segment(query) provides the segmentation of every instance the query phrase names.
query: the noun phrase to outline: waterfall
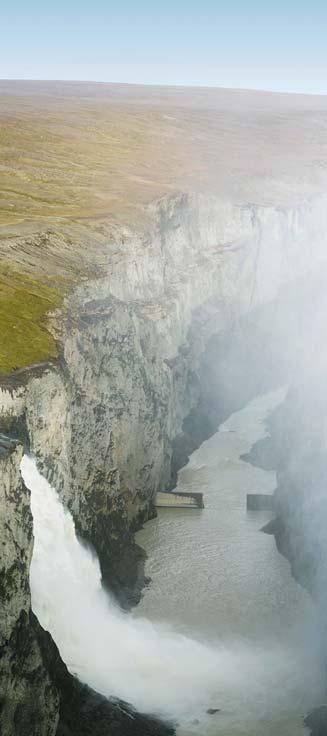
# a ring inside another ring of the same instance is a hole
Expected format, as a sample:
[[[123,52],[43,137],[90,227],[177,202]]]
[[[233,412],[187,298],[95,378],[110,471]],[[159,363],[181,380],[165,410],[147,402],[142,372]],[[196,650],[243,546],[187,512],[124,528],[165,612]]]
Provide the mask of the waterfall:
[[[153,712],[167,716],[181,716],[209,707],[210,693],[216,689],[218,674],[217,656],[205,646],[184,636],[174,633],[163,625],[154,625],[148,620],[137,618],[122,611],[114,600],[102,589],[99,563],[97,557],[77,539],[72,516],[62,505],[56,492],[39,472],[33,459],[25,455],[22,461],[21,472],[26,485],[30,489],[35,541],[30,576],[33,609],[43,627],[51,633],[69,670],[105,696],[116,696],[130,702],[140,711]]]
[[[303,671],[303,663],[294,661],[283,644],[264,645],[237,638],[233,641],[202,643],[174,631],[163,623],[154,623],[135,614],[122,611],[115,600],[102,589],[99,562],[94,553],[78,540],[71,514],[63,507],[57,493],[38,471],[35,461],[26,455],[22,461],[21,470],[26,486],[30,489],[35,541],[30,573],[32,607],[42,626],[51,633],[70,671],[103,695],[117,697],[134,705],[140,711],[178,720],[181,734],[217,734],[218,723],[232,734],[263,734],[261,718],[273,713],[272,728],[264,731],[270,736],[280,732],[276,717],[289,708],[290,690],[295,690],[295,707],[300,708],[299,695],[304,691],[297,681]],[[207,710],[221,708],[217,716],[211,717]],[[304,733],[300,722],[298,733]],[[249,730],[244,730],[247,721]]]

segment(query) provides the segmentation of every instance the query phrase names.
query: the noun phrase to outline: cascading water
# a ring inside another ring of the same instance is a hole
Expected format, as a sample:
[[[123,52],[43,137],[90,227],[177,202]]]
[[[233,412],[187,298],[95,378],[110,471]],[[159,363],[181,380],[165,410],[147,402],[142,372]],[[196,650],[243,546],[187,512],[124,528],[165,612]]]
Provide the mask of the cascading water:
[[[85,682],[106,696],[116,696],[133,704],[138,710],[178,720],[181,734],[216,735],[218,726],[224,733],[257,736],[293,736],[304,733],[301,717],[312,702],[311,687],[315,689],[312,663],[306,669],[307,655],[296,641],[296,649],[284,649],[289,639],[279,641],[279,635],[262,638],[262,625],[271,630],[273,616],[269,617],[270,595],[263,609],[251,581],[258,571],[262,554],[267,556],[267,577],[273,561],[272,554],[282,561],[263,536],[261,546],[257,523],[250,534],[241,511],[247,474],[238,457],[265,433],[263,421],[267,411],[275,402],[269,399],[234,415],[196,455],[204,455],[205,465],[197,469],[197,459],[185,471],[198,484],[198,473],[207,467],[206,495],[209,508],[199,514],[170,518],[162,515],[163,538],[157,539],[155,545],[161,560],[167,555],[167,569],[161,571],[164,587],[157,580],[151,589],[155,597],[157,592],[168,621],[166,594],[173,598],[177,620],[180,615],[187,631],[177,633],[166,625],[140,617],[139,609],[135,614],[127,614],[102,590],[99,563],[93,553],[78,541],[71,515],[62,505],[56,492],[40,474],[33,459],[25,455],[21,468],[24,480],[31,492],[35,542],[30,574],[33,609],[43,627],[50,631],[69,669]],[[188,624],[185,601],[190,600],[188,609],[198,608],[199,597],[202,611],[200,635],[207,637],[203,644],[187,636]],[[227,486],[228,495],[218,494],[222,506],[217,519],[215,508],[217,477]],[[272,491],[275,478],[261,470],[258,477],[261,486]],[[289,609],[281,590],[277,590],[277,610]],[[176,597],[167,581],[167,576],[179,587],[181,595]],[[209,593],[217,590],[218,597],[211,611]],[[243,635],[251,628],[251,621],[255,621],[254,638]],[[231,623],[232,637],[226,635],[226,616]],[[202,570],[204,558],[208,564],[209,576]],[[207,709],[222,709],[215,715],[207,714]],[[260,589],[265,590],[270,581],[263,579]],[[295,584],[289,576],[286,585]],[[233,537],[234,526],[240,536]],[[204,551],[201,558],[198,543]]]
[[[216,654],[201,644],[173,632],[161,625],[152,625],[150,621],[136,619],[120,610],[116,603],[101,589],[101,577],[98,559],[78,541],[71,515],[60,503],[57,493],[40,474],[33,459],[25,456],[22,461],[21,470],[26,486],[30,489],[35,541],[30,576],[33,609],[43,627],[51,633],[69,669],[95,689],[107,696],[117,696],[134,704],[139,710],[182,718],[191,711],[202,711],[210,706],[210,694],[217,689],[216,684],[219,679],[219,664]]]

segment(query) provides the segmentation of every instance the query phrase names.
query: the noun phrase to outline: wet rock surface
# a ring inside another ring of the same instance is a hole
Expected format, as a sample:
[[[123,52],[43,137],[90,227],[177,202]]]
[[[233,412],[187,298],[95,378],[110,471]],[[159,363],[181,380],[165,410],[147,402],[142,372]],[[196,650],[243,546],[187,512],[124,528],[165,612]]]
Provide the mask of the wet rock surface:
[[[2,550],[0,568],[0,729],[2,736],[24,736],[28,733],[37,736],[46,736],[54,734],[57,726],[59,697],[58,692],[44,664],[39,643],[34,631],[30,624],[30,605],[29,572],[33,541],[30,502],[30,495],[21,478],[19,470],[23,449],[17,442],[1,437],[0,470],[1,477],[0,488],[0,535]]]
[[[20,473],[20,465],[23,449],[20,444],[6,437],[0,437],[1,504],[0,531],[2,542],[6,547],[0,571],[0,736],[89,736],[162,736],[174,734],[173,726],[167,726],[154,717],[139,714],[128,704],[105,698],[81,683],[69,673],[50,634],[44,631],[31,610],[29,582],[29,569],[33,545],[32,522],[28,490],[23,483]]]
[[[107,699],[79,681],[69,673],[50,635],[41,628],[36,618],[32,613],[31,625],[36,634],[42,654],[43,661],[60,696],[59,711],[59,722],[55,736],[169,736],[173,736],[175,730],[173,726],[165,725],[157,718],[137,713],[133,708],[124,702],[112,699]]]
[[[311,736],[326,736],[327,732],[327,706],[323,706],[316,709],[309,714],[304,720],[305,725],[310,729]]]

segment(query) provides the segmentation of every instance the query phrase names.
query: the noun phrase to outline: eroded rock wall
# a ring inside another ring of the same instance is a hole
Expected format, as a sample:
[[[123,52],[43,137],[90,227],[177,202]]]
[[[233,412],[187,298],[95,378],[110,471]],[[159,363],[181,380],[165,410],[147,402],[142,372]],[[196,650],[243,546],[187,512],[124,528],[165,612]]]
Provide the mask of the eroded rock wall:
[[[30,507],[30,495],[22,480],[20,473],[20,463],[23,451],[23,447],[0,437],[0,529],[1,551],[0,576],[0,731],[3,736],[26,736],[30,734],[37,736],[51,736],[56,733],[59,716],[59,698],[58,693],[44,664],[41,650],[35,631],[30,624],[31,608],[29,581],[29,569],[33,546],[32,519]]]
[[[29,573],[33,544],[32,519],[30,505],[30,495],[21,478],[20,469],[23,446],[0,435],[0,529],[1,551],[0,586],[0,736],[86,736],[91,733],[98,736],[172,736],[174,728],[161,722],[155,718],[136,713],[133,708],[124,703],[106,699],[70,675],[50,635],[42,629],[32,611],[29,582]]]
[[[98,549],[104,579],[127,606],[137,602],[143,582],[139,564],[142,554],[133,542],[133,530],[151,515],[154,492],[171,486],[172,476],[193,448],[210,433],[223,415],[260,388],[254,368],[264,342],[266,346],[264,387],[271,382],[270,354],[266,343],[276,321],[275,301],[280,304],[278,322],[289,309],[288,291],[294,294],[309,272],[322,269],[325,262],[326,207],[323,197],[290,210],[233,205],[211,198],[175,197],[152,206],[149,230],[140,234],[124,229],[116,252],[111,242],[101,267],[101,277],[84,280],[67,300],[63,313],[53,316],[53,330],[61,338],[62,354],[58,363],[35,367],[3,380],[0,389],[0,421],[2,430],[23,440],[73,513],[78,532]],[[98,714],[104,728],[118,720],[122,729],[131,721],[129,713],[118,717],[117,711],[80,686],[70,677],[55,647],[31,614],[28,576],[32,545],[32,524],[28,493],[20,479],[19,464],[22,450],[15,443],[1,456],[2,486],[0,540],[5,549],[1,594],[5,597],[1,622],[1,722],[6,736],[26,734],[26,723],[39,723],[34,736],[54,734],[60,714],[58,733],[75,733],[73,719],[82,729],[83,718],[78,715],[84,707],[84,726]],[[164,734],[164,727],[134,718],[134,728],[158,728]],[[247,379],[239,396],[234,391],[246,369]],[[288,329],[277,332],[277,340],[287,340]]]
[[[171,486],[173,444],[183,433],[186,419],[198,408],[202,390],[201,360],[211,339],[234,329],[246,315],[275,299],[280,289],[292,284],[325,259],[326,208],[324,197],[286,211],[274,207],[238,206],[210,197],[180,196],[162,200],[149,208],[149,230],[140,233],[123,229],[116,250],[108,243],[108,258],[103,258],[100,278],[83,281],[67,301],[63,314],[56,318],[55,329],[61,333],[62,357],[59,364],[26,376],[24,385],[3,386],[0,408],[4,423],[18,416],[41,468],[59,491],[72,512],[79,532],[95,546],[99,554],[104,577],[127,604],[137,600],[138,592],[131,592],[130,584],[137,574],[135,567],[138,552],[131,541],[131,531],[152,513],[152,500],[156,491]],[[125,601],[122,591],[128,576]]]

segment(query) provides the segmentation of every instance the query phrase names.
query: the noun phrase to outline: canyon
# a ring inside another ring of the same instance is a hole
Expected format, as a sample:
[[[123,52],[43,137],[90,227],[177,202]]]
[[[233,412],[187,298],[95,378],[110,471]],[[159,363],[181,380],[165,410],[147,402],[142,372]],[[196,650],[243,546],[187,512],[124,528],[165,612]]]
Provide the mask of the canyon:
[[[73,516],[78,536],[98,554],[103,584],[127,610],[139,602],[144,584],[144,551],[135,543],[134,532],[153,516],[155,492],[171,489],[189,454],[217,429],[218,423],[262,390],[297,380],[309,349],[315,356],[321,342],[323,324],[311,330],[311,321],[323,308],[326,261],[327,196],[325,192],[326,138],[325,99],[225,91],[133,89],[127,86],[1,83],[1,116],[6,165],[0,244],[1,288],[21,296],[12,301],[14,320],[1,342],[1,365],[6,366],[6,338],[12,354],[12,370],[3,369],[0,380],[1,494],[0,540],[4,550],[0,573],[1,616],[0,721],[4,736],[25,736],[29,727],[34,736],[87,734],[91,723],[100,725],[91,733],[172,734],[172,727],[134,712],[128,705],[102,698],[70,676],[49,634],[43,631],[31,610],[29,578],[33,533],[29,494],[18,471],[25,446]],[[311,475],[314,455],[321,449],[321,386],[317,399],[316,435],[313,441],[311,414],[299,404],[298,417],[287,409],[289,447],[283,439],[277,460],[278,474],[276,540],[291,562],[294,575],[314,593],[314,565],[320,555],[311,549],[316,532],[300,525],[307,508],[307,475],[288,478],[292,441],[303,459],[308,436],[314,445],[306,467]],[[28,132],[28,155],[11,160],[11,121],[19,116],[22,148]],[[35,318],[31,298],[42,304],[43,316]],[[17,363],[15,327],[22,347],[22,363]],[[65,157],[70,145],[74,148],[73,164]],[[1,323],[6,324],[6,312],[1,302]],[[323,385],[323,361],[319,361],[319,377]],[[37,135],[32,127],[38,111]],[[319,385],[315,376],[306,382]]]

